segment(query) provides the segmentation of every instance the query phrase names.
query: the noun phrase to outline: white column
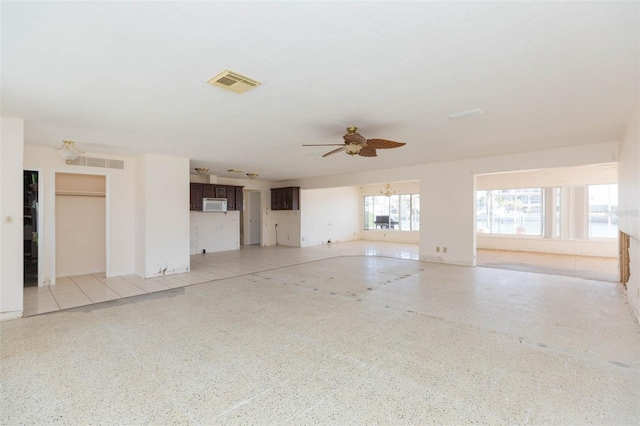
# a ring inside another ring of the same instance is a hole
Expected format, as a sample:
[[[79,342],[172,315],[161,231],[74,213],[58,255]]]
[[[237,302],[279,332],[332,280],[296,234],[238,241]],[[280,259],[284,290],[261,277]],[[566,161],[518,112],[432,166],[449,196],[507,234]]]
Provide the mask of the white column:
[[[19,119],[2,117],[1,121],[0,154],[0,283],[0,320],[4,320],[21,317],[23,308],[23,173],[24,141],[23,133],[24,125],[23,120]]]
[[[146,154],[138,158],[137,181],[138,186],[137,221],[136,273],[146,278],[185,272],[190,269],[190,226],[189,203],[190,192],[189,179],[189,159],[158,155]]]

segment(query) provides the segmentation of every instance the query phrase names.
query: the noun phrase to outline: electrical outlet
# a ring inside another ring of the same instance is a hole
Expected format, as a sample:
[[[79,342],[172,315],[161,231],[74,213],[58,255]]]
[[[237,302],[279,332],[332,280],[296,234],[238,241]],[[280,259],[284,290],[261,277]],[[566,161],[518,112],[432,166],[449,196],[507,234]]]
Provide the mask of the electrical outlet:
[[[436,252],[440,252],[440,247],[438,247],[440,246],[436,247]]]
[[[447,253],[447,247],[443,247],[443,253]]]

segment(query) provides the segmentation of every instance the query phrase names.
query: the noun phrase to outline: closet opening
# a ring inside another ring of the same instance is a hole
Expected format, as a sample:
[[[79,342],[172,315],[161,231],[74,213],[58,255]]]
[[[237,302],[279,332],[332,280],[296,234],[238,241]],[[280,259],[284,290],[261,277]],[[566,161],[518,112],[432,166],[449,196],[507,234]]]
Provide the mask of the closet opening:
[[[106,175],[101,175],[66,173],[55,173],[55,274],[56,278],[102,273],[106,273],[106,227]]]

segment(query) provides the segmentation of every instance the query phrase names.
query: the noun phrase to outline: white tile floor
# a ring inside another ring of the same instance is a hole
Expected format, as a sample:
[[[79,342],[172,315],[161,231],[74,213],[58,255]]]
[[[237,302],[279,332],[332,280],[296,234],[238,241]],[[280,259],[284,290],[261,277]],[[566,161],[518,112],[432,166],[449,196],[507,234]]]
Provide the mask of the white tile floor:
[[[212,263],[203,255],[198,274],[234,277],[0,323],[0,424],[456,424],[638,424],[640,412],[640,328],[617,284],[571,277],[487,268],[471,268],[414,261],[417,253],[401,251],[394,257],[360,256],[375,253],[389,255],[389,244],[369,249],[365,245],[349,244],[306,250],[284,248],[243,250]],[[99,291],[93,278],[72,283],[87,296],[110,298],[112,293]],[[131,278],[116,282],[122,291],[140,289],[141,281]],[[154,282],[154,289],[178,284],[177,276]],[[197,279],[193,271],[179,282]]]

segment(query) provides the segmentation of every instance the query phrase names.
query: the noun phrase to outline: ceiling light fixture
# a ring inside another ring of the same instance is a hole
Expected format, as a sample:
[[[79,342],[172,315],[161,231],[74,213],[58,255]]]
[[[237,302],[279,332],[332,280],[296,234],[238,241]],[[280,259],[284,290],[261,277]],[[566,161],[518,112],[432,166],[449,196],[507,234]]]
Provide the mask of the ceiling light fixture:
[[[387,184],[385,190],[379,192],[383,195],[389,197],[393,195],[397,194],[397,190],[393,190],[392,192],[390,184]]]
[[[354,143],[352,144],[347,144],[344,148],[345,152],[349,155],[352,156],[358,154],[361,149],[363,148],[363,144],[358,144]]]
[[[204,167],[196,167],[195,169],[198,174],[201,175],[206,175],[208,173],[209,169],[210,168]]]
[[[58,155],[68,162],[76,159],[80,154],[84,154],[84,152],[79,150],[75,146],[75,142],[70,140],[62,140],[62,146],[56,149]]]
[[[246,174],[249,178],[253,180],[254,179],[258,176],[258,173],[254,173],[252,172],[250,173],[246,173]]]

